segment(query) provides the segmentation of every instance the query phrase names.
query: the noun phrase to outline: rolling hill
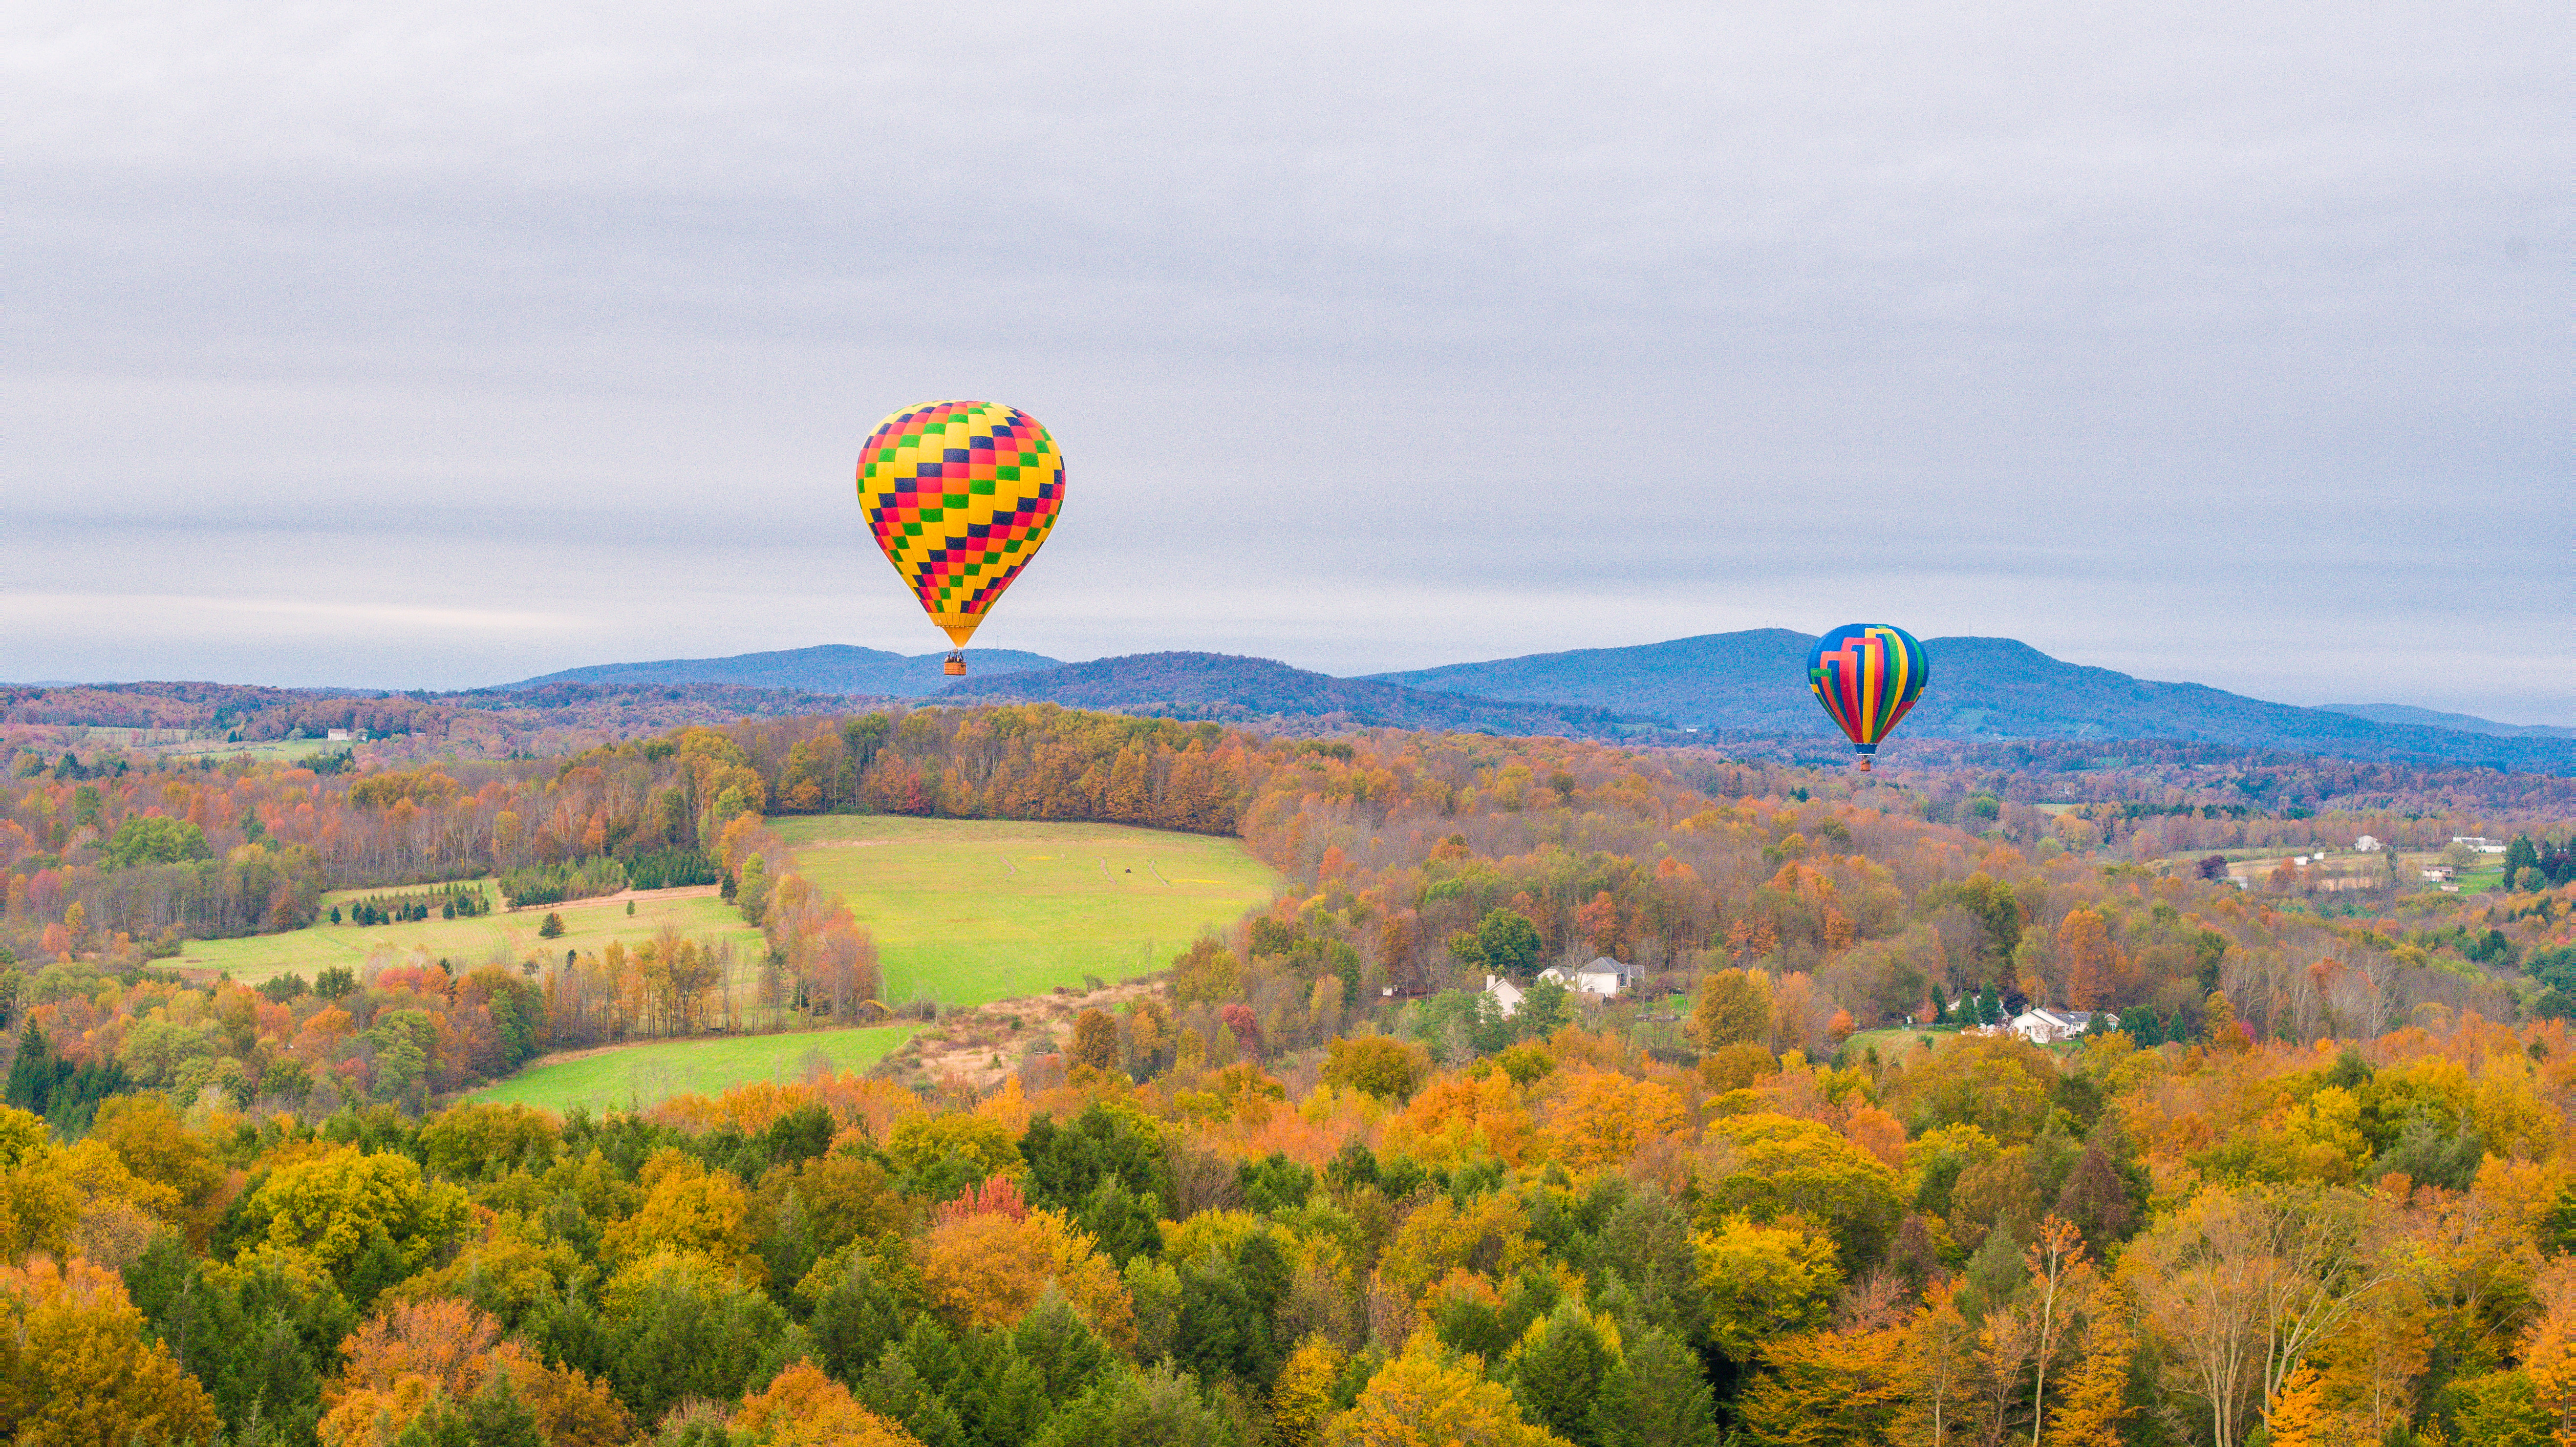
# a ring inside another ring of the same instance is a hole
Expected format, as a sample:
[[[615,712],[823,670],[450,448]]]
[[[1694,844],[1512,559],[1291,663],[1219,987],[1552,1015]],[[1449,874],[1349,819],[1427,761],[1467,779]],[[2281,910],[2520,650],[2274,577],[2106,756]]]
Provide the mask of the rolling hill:
[[[832,644],[793,650],[744,654],[726,657],[596,665],[564,670],[500,687],[506,690],[521,690],[559,683],[600,684],[654,684],[715,683],[830,694],[912,698],[937,692],[949,681],[942,672],[943,652],[908,656],[869,648]],[[969,666],[980,675],[1057,667],[1059,660],[1019,650],[968,650]]]
[[[1360,725],[1612,738],[1653,724],[1582,704],[1494,700],[1376,681],[1337,678],[1266,659],[1208,653],[1176,652],[1124,656],[954,683],[938,697],[942,703],[1050,701],[1069,707],[1192,718],[1239,720],[1286,717],[1345,718]]]
[[[1931,688],[1898,737],[2169,739],[2285,749],[2352,758],[2475,764],[2550,773],[2576,773],[2576,740],[2538,735],[2502,736],[2267,702],[2196,684],[2156,682],[2056,659],[2015,640],[1982,636],[1926,639],[1932,669]],[[1620,707],[1702,729],[1763,733],[1827,733],[1829,726],[1803,686],[1803,662],[1813,637],[1777,629],[1711,635],[1627,648],[1583,650],[1376,675],[1373,681],[1516,702]]]
[[[2504,737],[2520,737],[2576,739],[2576,727],[2556,725],[2514,725],[2465,714],[2438,711],[2405,705],[2383,704],[2329,704],[2318,706],[2324,710],[2381,723],[2419,726]]]

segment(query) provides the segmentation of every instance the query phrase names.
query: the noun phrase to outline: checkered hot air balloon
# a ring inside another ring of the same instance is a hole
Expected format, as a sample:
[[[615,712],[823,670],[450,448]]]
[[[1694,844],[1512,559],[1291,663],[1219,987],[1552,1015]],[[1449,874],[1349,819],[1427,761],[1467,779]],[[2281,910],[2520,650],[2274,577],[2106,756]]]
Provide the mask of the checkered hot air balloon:
[[[1862,770],[1869,770],[1879,743],[1916,702],[1928,680],[1928,656],[1919,640],[1891,625],[1855,625],[1831,629],[1816,643],[1807,663],[1808,681],[1820,704],[1851,741]]]
[[[963,648],[991,608],[1042,544],[1059,515],[1066,485],[1063,459],[1045,428],[1025,412],[982,401],[935,401],[900,410],[883,420],[862,448],[857,464],[857,490],[878,544],[935,624],[947,633],[955,648],[945,664],[948,674],[964,674]]]

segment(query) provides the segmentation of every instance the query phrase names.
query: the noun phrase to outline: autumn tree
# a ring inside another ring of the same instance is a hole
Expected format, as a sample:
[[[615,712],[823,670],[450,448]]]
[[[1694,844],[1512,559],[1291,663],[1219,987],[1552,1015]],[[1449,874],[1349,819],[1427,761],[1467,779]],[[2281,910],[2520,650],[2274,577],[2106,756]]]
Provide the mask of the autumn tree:
[[[829,1377],[810,1363],[800,1361],[784,1369],[765,1389],[746,1398],[732,1423],[775,1447],[920,1447],[916,1440],[898,1426],[857,1403],[847,1387]]]
[[[1506,1389],[1482,1378],[1475,1358],[1447,1359],[1436,1345],[1417,1345],[1379,1370],[1361,1391],[1353,1407],[1333,1419],[1324,1437],[1328,1447],[1440,1447],[1470,1443],[1486,1447],[1567,1447],[1563,1439],[1524,1420]],[[1427,1333],[1412,1339],[1425,1344]]]
[[[1736,1361],[1749,1362],[1772,1337],[1821,1324],[1843,1279],[1832,1242],[1797,1228],[1761,1225],[1737,1215],[1695,1237],[1702,1289],[1710,1305],[1712,1342]]]
[[[1118,1066],[1119,1045],[1116,1024],[1112,1018],[1100,1010],[1086,1008],[1075,1019],[1069,1064],[1077,1069],[1086,1069],[1102,1079],[1110,1078]]]
[[[41,1254],[21,1266],[0,1267],[0,1434],[22,1447],[121,1447],[128,1442],[208,1440],[220,1427],[213,1403],[201,1386],[182,1371],[165,1344],[143,1338],[144,1319],[116,1274],[79,1259],[61,1264]]]
[[[2105,991],[2113,986],[2118,977],[2118,960],[2103,916],[2092,908],[2079,908],[2069,911],[2057,932],[2056,945],[2065,1001],[2074,1010],[2092,1010],[2102,1003]]]
[[[245,1263],[267,1252],[307,1259],[331,1274],[355,1299],[370,1299],[374,1291],[414,1272],[457,1236],[467,1221],[466,1197],[455,1186],[429,1178],[406,1156],[341,1149],[278,1167],[249,1199],[242,1214],[246,1243],[240,1250]]]
[[[1339,1089],[1354,1090],[1392,1100],[1403,1100],[1414,1093],[1431,1072],[1428,1052],[1421,1046],[1383,1036],[1337,1037],[1328,1042],[1327,1059],[1322,1072],[1323,1080]]]
[[[1759,971],[1727,970],[1705,976],[1685,1030],[1693,1044],[1705,1052],[1740,1043],[1765,1043],[1769,1040],[1773,1011],[1769,976]]]

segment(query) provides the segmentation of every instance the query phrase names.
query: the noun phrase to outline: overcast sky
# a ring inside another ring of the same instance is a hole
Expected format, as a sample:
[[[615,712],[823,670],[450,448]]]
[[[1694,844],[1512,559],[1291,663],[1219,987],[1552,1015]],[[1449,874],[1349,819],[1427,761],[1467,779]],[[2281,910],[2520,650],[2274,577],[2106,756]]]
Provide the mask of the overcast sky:
[[[885,412],[944,396],[1008,401],[1050,426],[1071,467],[1063,523],[976,641],[1076,658],[1179,647],[1253,652],[1341,674],[1759,627],[1897,621],[1920,635],[2007,634],[2073,660],[2295,702],[2390,701],[2576,723],[2569,361],[2570,18],[2565,4],[1143,5],[39,3],[14,6],[0,43],[0,149],[7,199],[0,677],[469,687],[579,664],[851,642],[916,654],[944,646],[872,548],[853,491],[856,447]]]

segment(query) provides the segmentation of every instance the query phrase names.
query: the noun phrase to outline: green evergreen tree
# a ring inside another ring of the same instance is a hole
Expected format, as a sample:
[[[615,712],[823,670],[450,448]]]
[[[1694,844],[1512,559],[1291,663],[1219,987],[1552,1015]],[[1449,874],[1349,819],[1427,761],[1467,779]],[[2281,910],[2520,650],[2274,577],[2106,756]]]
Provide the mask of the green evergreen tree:
[[[926,1447],[966,1447],[965,1432],[953,1409],[922,1380],[900,1345],[888,1345],[853,1389],[858,1400],[870,1409],[895,1420]]]
[[[30,1021],[22,1034],[19,1048],[8,1076],[4,1095],[0,1095],[7,1105],[41,1115],[45,1114],[57,1074],[49,1043],[40,1027]]]
[[[1605,1442],[1611,1447],[1715,1447],[1720,1438],[1714,1415],[1712,1391],[1696,1357],[1669,1333],[1652,1329],[1626,1343],[1625,1363],[1629,1380],[1625,1401],[1614,1404],[1605,1401]]]
[[[847,1255],[847,1264],[815,1298],[807,1330],[821,1368],[854,1389],[904,1333],[901,1307],[868,1256],[854,1246]]]
[[[1110,1367],[1111,1356],[1054,1285],[1050,1282],[1038,1302],[1011,1335],[1015,1353],[1039,1372],[1048,1401],[1066,1403],[1088,1388]]]
[[[495,1371],[486,1387],[467,1403],[463,1415],[474,1447],[547,1447],[539,1432],[533,1411],[518,1397],[506,1371]]]
[[[1581,1447],[1604,1447],[1609,1426],[1603,1416],[1626,1416],[1631,1388],[1627,1369],[1580,1306],[1570,1300],[1559,1303],[1547,1316],[1544,1328],[1523,1339],[1511,1364],[1509,1385],[1526,1418]]]

